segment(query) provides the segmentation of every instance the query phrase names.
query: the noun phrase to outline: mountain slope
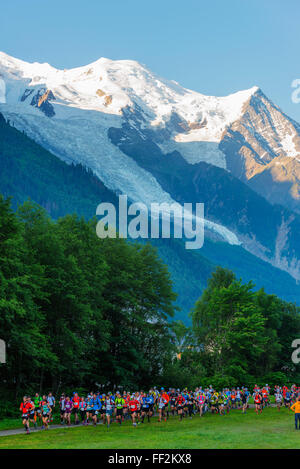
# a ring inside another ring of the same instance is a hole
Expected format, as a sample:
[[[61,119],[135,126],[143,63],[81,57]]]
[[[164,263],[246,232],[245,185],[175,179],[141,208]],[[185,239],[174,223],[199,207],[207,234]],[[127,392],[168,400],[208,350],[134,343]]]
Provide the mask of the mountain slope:
[[[13,127],[6,123],[0,113],[0,192],[13,197],[13,207],[29,198],[45,207],[51,216],[55,218],[70,213],[76,213],[87,218],[94,216],[97,204],[102,201],[110,201],[115,204],[117,203],[115,194],[109,190],[89,171],[82,167],[69,165],[59,159]],[[179,295],[177,304],[181,309],[176,316],[188,323],[188,313],[205,287],[208,278],[217,265],[223,265],[234,270],[238,277],[242,277],[244,281],[253,280],[258,288],[264,286],[267,292],[276,294],[289,301],[296,301],[300,296],[300,286],[287,274],[258,259],[239,246],[232,246],[227,243],[213,242],[206,238],[204,246],[200,251],[187,251],[182,240],[166,239],[151,240],[152,244],[157,247],[159,254],[170,270],[175,290]]]
[[[12,204],[15,208],[29,198],[40,204],[55,218],[70,213],[76,213],[87,218],[94,216],[97,205],[103,200],[117,204],[117,199],[114,193],[110,192],[98,178],[93,175],[91,171],[79,165],[68,165],[53,155],[26,136],[5,122],[4,118],[0,112],[0,191],[6,197],[13,196]]]
[[[44,207],[54,219],[69,213],[75,213],[88,219],[95,216],[97,205],[103,201],[112,203],[118,208],[118,200],[115,194],[105,187],[101,181],[88,170],[83,167],[65,163],[19,131],[8,124],[0,113],[0,193],[7,197],[12,197],[12,204],[15,208],[29,198]],[[188,256],[183,243],[172,240],[158,240],[153,243],[158,249],[160,256],[167,264],[171,273],[175,291],[179,293],[178,305],[181,309],[177,316],[187,322],[187,314],[205,287],[207,279],[216,265],[199,253]]]
[[[255,190],[273,203],[278,203],[290,209],[300,213],[300,125],[286,115],[258,89],[244,104],[240,117],[225,130],[220,141],[219,148],[226,157],[226,166],[234,175],[251,186]]]
[[[300,241],[298,235],[300,231],[300,217],[279,206],[273,206],[265,199],[224,169],[202,162],[190,165],[177,150],[169,154],[163,154],[159,146],[147,135],[143,134],[142,122],[136,119],[135,126],[129,123],[124,123],[121,128],[112,128],[108,129],[108,135],[112,142],[124,153],[134,159],[137,164],[155,177],[162,189],[169,193],[173,199],[180,203],[189,202],[195,203],[201,201],[205,204],[205,218],[220,225],[225,225],[230,231],[234,233],[248,251],[277,267],[288,272],[298,280],[300,279]]]

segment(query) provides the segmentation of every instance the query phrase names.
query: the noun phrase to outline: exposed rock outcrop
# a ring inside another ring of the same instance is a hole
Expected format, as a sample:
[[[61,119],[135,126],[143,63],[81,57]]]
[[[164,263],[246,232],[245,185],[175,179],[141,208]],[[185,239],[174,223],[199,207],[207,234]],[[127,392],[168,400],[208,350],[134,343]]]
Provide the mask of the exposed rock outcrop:
[[[55,96],[51,90],[41,89],[33,96],[31,103],[31,105],[36,107],[40,109],[47,117],[53,117],[55,114],[54,108],[52,104],[51,105],[51,101],[55,100]]]
[[[241,117],[224,131],[219,147],[226,157],[227,168],[237,177],[248,184],[260,194],[267,198],[271,203],[279,203],[290,209],[300,213],[300,126],[281,111],[279,107],[274,104],[259,90],[245,103]]]
[[[99,88],[96,92],[97,96],[101,97],[105,96],[105,92],[100,89]]]
[[[104,102],[106,107],[110,105],[112,102],[112,96],[110,95],[106,95],[108,96],[105,96]]]

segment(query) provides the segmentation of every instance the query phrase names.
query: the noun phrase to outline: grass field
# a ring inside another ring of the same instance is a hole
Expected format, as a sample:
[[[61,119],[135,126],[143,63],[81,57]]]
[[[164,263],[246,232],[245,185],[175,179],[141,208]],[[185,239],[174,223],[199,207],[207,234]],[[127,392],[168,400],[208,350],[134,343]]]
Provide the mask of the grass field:
[[[115,423],[108,429],[102,425],[95,427],[83,427],[54,429],[47,431],[10,436],[0,437],[0,449],[9,448],[60,448],[65,449],[69,448],[114,449],[133,449],[154,448],[158,449],[227,448],[263,448],[270,449],[283,448],[296,449],[300,448],[300,430],[296,431],[294,427],[294,416],[292,412],[284,408],[279,412],[274,408],[266,408],[262,415],[256,415],[253,409],[249,410],[246,415],[242,415],[240,410],[236,410],[225,416],[207,414],[203,417],[196,416],[191,420],[186,418],[181,422],[177,418],[170,417],[168,422],[159,423],[153,418],[150,424],[145,423],[133,428],[129,421],[120,427]]]

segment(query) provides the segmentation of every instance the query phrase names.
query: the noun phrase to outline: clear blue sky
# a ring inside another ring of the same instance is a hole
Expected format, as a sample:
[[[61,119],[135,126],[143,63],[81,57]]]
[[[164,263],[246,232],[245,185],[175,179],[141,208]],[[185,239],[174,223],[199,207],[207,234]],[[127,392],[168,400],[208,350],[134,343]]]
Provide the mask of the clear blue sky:
[[[24,60],[48,62],[58,68],[67,68],[87,64],[102,56],[114,59],[133,59],[145,64],[161,76],[178,81],[184,86],[206,94],[223,95],[257,85],[288,114],[300,122],[300,106],[291,102],[291,81],[300,77],[299,53],[300,49],[300,0],[292,0],[106,0],[7,0],[1,4],[0,29],[0,50]]]

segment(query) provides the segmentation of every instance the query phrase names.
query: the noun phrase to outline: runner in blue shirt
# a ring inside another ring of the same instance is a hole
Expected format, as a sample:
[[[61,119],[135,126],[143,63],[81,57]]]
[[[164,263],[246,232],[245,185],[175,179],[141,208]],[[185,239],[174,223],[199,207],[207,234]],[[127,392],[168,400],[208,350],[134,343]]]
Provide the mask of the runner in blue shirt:
[[[149,422],[150,422],[150,418],[149,414],[150,410],[149,399],[146,394],[147,393],[142,392],[141,395],[141,422],[143,425],[145,416],[147,415],[148,421]]]
[[[92,418],[94,426],[96,426],[99,412],[102,406],[101,402],[99,398],[96,394],[93,395],[92,404]]]
[[[89,425],[89,418],[93,419],[93,412],[92,414],[93,408],[93,397],[90,395],[89,394],[86,400],[86,424]]]

